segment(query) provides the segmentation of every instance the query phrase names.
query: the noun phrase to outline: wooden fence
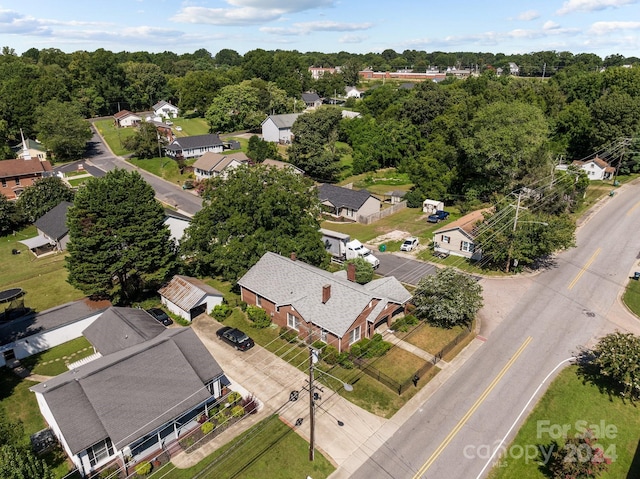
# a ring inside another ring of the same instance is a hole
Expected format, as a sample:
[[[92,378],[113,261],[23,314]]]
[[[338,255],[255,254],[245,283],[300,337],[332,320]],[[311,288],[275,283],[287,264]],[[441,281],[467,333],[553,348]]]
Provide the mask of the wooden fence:
[[[357,221],[359,223],[367,225],[372,223],[406,208],[407,204],[406,200],[396,204],[382,210],[376,213],[366,216],[358,216]]]

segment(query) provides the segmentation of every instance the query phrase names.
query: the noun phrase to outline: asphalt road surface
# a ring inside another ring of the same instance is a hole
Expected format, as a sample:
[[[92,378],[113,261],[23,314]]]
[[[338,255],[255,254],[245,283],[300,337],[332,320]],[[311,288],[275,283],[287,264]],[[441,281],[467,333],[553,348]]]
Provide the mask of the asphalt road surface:
[[[604,334],[619,329],[621,324],[638,325],[619,305],[617,299],[637,261],[640,245],[638,226],[640,222],[640,184],[624,186],[577,233],[577,247],[558,255],[555,264],[539,275],[528,279],[532,284],[503,321],[492,329],[486,341],[464,365],[438,389],[352,477],[357,479],[390,478],[469,479],[486,477],[496,459],[492,454],[502,446],[507,447],[557,371],[583,346],[590,347]],[[540,443],[551,443],[551,437],[539,437]],[[616,424],[619,429],[626,425]]]
[[[111,153],[93,127],[93,136],[88,145],[86,154],[86,158],[89,162],[88,168],[92,165],[104,171],[110,171],[116,168],[123,168],[130,171],[137,170],[141,175],[155,190],[157,199],[178,209],[183,212],[193,215],[202,208],[202,199],[190,191],[183,191],[179,185],[175,185],[143,170],[136,167],[117,157]],[[166,161],[173,161],[169,157]]]
[[[376,273],[385,276],[394,276],[401,282],[411,285],[417,285],[420,279],[427,275],[435,274],[437,268],[431,264],[390,253],[374,252],[375,256],[379,259],[380,263]]]

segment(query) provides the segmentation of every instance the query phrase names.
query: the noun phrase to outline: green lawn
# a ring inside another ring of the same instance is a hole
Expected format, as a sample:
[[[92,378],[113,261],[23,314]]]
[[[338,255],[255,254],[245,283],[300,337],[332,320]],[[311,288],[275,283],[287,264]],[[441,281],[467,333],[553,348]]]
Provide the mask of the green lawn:
[[[67,274],[64,264],[65,253],[52,254],[38,259],[22,244],[17,242],[37,235],[36,227],[30,226],[11,235],[0,238],[0,286],[0,290],[17,287],[23,288],[26,293],[24,300],[26,306],[38,311],[83,298],[84,294],[66,282]],[[19,249],[22,254],[12,255],[12,249]]]
[[[636,280],[629,280],[623,296],[623,300],[625,304],[636,316],[640,316],[640,281]]]
[[[458,326],[448,329],[436,327],[423,322],[414,329],[404,333],[396,333],[396,336],[432,354],[436,354],[459,334],[465,330],[465,328]]]
[[[181,174],[179,170],[178,163],[174,160],[168,157],[144,159],[132,158],[126,160],[131,164],[173,183],[181,184],[188,179],[193,179],[194,177],[193,173],[187,173]],[[192,165],[196,160],[195,158],[186,161],[186,165]]]
[[[204,118],[177,118],[172,120],[174,124],[172,128],[175,135],[179,137],[201,135],[209,133],[209,126]],[[177,131],[176,128],[177,126],[181,127],[183,131]]]
[[[120,156],[126,155],[132,152],[123,148],[122,143],[125,139],[135,134],[136,130],[135,128],[115,128],[113,119],[95,120],[94,125],[105,140],[115,155]]]
[[[309,444],[276,416],[271,416],[258,424],[189,469],[170,469],[174,466],[168,465],[161,469],[159,477],[167,479],[189,479],[206,470],[202,477],[229,478],[259,478],[282,479],[311,477],[318,479],[327,478],[336,468],[317,450],[313,462],[309,462]]]
[[[24,365],[34,373],[47,376],[53,376],[58,375],[68,370],[66,364],[77,361],[94,353],[93,348],[87,339],[82,336],[38,354],[28,357],[21,361]]]
[[[640,476],[640,423],[640,415],[636,404],[624,402],[618,397],[611,397],[601,392],[597,386],[583,381],[577,374],[577,367],[571,366],[563,371],[551,385],[518,433],[513,443],[506,449],[507,453],[489,476],[492,479],[544,479],[548,477],[540,469],[537,458],[526,460],[526,456],[516,458],[523,451],[533,454],[539,445],[546,447],[556,439],[561,440],[554,435],[556,428],[551,426],[568,425],[569,434],[573,434],[590,425],[604,425],[608,432],[598,434],[599,443],[612,462],[607,472],[598,477],[602,479],[636,478]]]
[[[340,181],[340,185],[351,183],[357,188],[362,189],[366,189],[371,192],[377,194],[384,194],[389,191],[396,190],[408,191],[413,185],[409,178],[408,174],[404,173],[398,173],[395,168],[386,168],[372,172],[368,172],[353,176],[350,176]]]

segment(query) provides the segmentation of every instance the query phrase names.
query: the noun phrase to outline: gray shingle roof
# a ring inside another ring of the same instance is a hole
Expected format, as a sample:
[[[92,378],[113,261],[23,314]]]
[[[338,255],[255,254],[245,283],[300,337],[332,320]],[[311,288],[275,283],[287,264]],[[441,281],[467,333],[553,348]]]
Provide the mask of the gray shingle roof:
[[[353,190],[329,184],[321,184],[318,188],[318,195],[321,202],[329,201],[336,208],[346,207],[357,211],[372,195],[366,190]]]
[[[203,298],[207,295],[217,296],[222,297],[223,295],[220,291],[208,285],[199,279],[180,275],[175,275],[167,285],[163,287],[158,291],[160,295],[172,302],[185,311],[189,311],[201,302]]]
[[[43,395],[73,453],[77,453],[109,436],[116,447],[121,448],[177,417],[209,398],[210,394],[204,386],[206,382],[222,375],[223,371],[191,328],[170,328],[156,338],[91,362],[32,387],[32,391]]]
[[[51,238],[58,240],[65,236],[68,232],[68,228],[66,224],[66,219],[68,208],[73,204],[66,201],[63,201],[35,221],[35,227]]]
[[[265,121],[271,119],[276,126],[280,129],[286,129],[291,128],[296,120],[300,115],[300,113],[295,113],[291,114],[270,115]]]
[[[165,327],[157,321],[144,310],[119,307],[111,307],[106,311],[84,330],[83,334],[95,348],[104,356],[144,342],[157,336],[165,331]]]
[[[174,151],[179,151],[187,149],[201,148],[223,146],[223,143],[217,134],[207,134],[203,135],[200,135],[177,138],[169,145],[165,148]]]
[[[291,305],[299,312],[302,318],[342,338],[356,319],[373,300],[380,300],[382,308],[390,302],[402,304],[401,299],[408,300],[411,296],[408,292],[400,298],[399,290],[404,288],[394,277],[386,278],[389,282],[388,286],[378,285],[370,290],[363,286],[300,261],[294,261],[274,253],[268,252],[238,281],[239,285],[248,289],[273,302],[278,306]],[[326,303],[322,302],[323,285],[331,285],[331,298]],[[392,299],[379,293],[384,290],[393,292],[397,299]],[[395,282],[397,286],[391,286]]]
[[[86,298],[81,300],[69,303],[35,314],[31,314],[0,325],[0,346],[14,341],[18,339],[58,328],[65,325],[87,318],[106,310],[112,304],[108,301],[92,301]]]

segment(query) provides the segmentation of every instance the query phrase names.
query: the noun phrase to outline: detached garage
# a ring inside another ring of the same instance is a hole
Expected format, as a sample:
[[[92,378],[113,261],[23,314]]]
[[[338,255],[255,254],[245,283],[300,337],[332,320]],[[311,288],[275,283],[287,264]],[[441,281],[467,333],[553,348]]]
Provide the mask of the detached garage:
[[[191,321],[200,314],[205,313],[209,314],[216,305],[222,304],[223,298],[223,294],[214,288],[208,285],[199,279],[180,275],[175,275],[168,284],[159,290],[162,304],[170,311],[186,320]]]

